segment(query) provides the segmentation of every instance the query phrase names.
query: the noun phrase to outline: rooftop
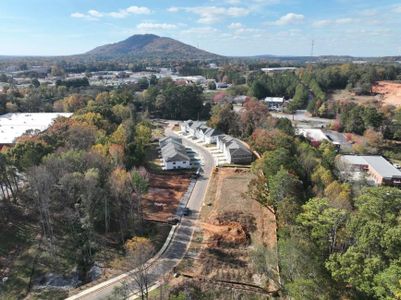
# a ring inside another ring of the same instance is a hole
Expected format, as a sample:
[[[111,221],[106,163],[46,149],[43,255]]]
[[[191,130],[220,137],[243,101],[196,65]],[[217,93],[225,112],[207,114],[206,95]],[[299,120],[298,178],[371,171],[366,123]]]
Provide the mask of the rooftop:
[[[349,163],[355,165],[368,165],[384,178],[401,178],[401,172],[397,169],[389,162],[385,158],[381,156],[363,156],[349,155],[345,155],[341,157]]]
[[[267,97],[263,100],[266,102],[284,103],[282,102],[284,102],[284,98],[282,97]]]
[[[69,118],[73,113],[9,113],[4,115],[0,115],[0,144],[13,144],[17,138],[23,135],[28,131],[37,131],[41,132],[45,130],[50,127],[54,120],[59,117],[65,117]]]

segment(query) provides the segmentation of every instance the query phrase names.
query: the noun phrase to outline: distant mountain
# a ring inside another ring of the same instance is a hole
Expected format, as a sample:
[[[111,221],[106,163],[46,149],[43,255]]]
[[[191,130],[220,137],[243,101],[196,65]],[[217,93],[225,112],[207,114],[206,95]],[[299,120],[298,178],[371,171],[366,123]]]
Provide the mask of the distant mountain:
[[[155,59],[153,58],[170,59],[212,59],[221,58],[223,57],[197,48],[196,48],[173,39],[150,34],[145,34],[141,35],[134,35],[123,41],[98,47],[86,53],[85,55],[94,56],[98,58],[108,58],[129,57],[145,59],[148,58]]]

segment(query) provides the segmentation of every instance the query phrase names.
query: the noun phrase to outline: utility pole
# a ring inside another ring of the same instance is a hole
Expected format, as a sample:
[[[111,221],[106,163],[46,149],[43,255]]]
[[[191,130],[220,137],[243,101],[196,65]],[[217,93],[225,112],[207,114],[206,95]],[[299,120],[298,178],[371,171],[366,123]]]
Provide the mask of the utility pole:
[[[315,56],[314,55],[314,48],[315,44],[314,40],[312,40],[311,49],[311,57]]]

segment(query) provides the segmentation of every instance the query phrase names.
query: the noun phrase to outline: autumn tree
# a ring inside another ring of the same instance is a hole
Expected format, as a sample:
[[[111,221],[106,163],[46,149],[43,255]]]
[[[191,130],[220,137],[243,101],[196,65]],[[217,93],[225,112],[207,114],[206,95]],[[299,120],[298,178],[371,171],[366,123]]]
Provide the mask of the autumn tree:
[[[149,268],[146,263],[153,256],[155,249],[153,245],[149,239],[141,237],[134,237],[126,242],[124,246],[127,253],[127,258],[130,263],[130,266],[136,269],[130,272],[130,277],[134,283],[129,285],[132,292],[138,288],[142,299],[148,299],[150,280]]]

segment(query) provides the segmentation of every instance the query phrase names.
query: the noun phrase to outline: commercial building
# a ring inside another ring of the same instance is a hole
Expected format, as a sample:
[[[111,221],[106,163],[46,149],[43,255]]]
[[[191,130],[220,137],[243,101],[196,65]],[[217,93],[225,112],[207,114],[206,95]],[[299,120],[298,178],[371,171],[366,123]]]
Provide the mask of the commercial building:
[[[279,67],[275,68],[262,68],[261,70],[266,73],[274,74],[275,73],[292,72],[296,71],[298,69],[295,67]]]
[[[343,133],[341,133],[329,130],[325,130],[314,128],[299,128],[296,133],[303,136],[311,142],[313,146],[318,146],[324,141],[331,143],[339,150],[350,151],[352,150],[352,143],[348,141]]]
[[[285,99],[282,97],[266,97],[264,100],[264,101],[267,105],[270,110],[280,110],[283,106],[285,102]]]
[[[401,172],[396,168],[382,156],[366,156],[348,155],[344,155],[339,157],[339,161],[338,166],[341,172],[347,176],[351,176],[355,178],[355,174],[365,174],[369,177],[367,179],[372,181],[376,185],[383,185],[396,186],[401,187]]]
[[[6,145],[10,146],[11,145],[15,144],[17,138],[27,133],[35,133],[44,131],[51,126],[54,120],[60,117],[64,117],[69,118],[73,113],[9,113],[4,115],[0,115],[0,148]]]

